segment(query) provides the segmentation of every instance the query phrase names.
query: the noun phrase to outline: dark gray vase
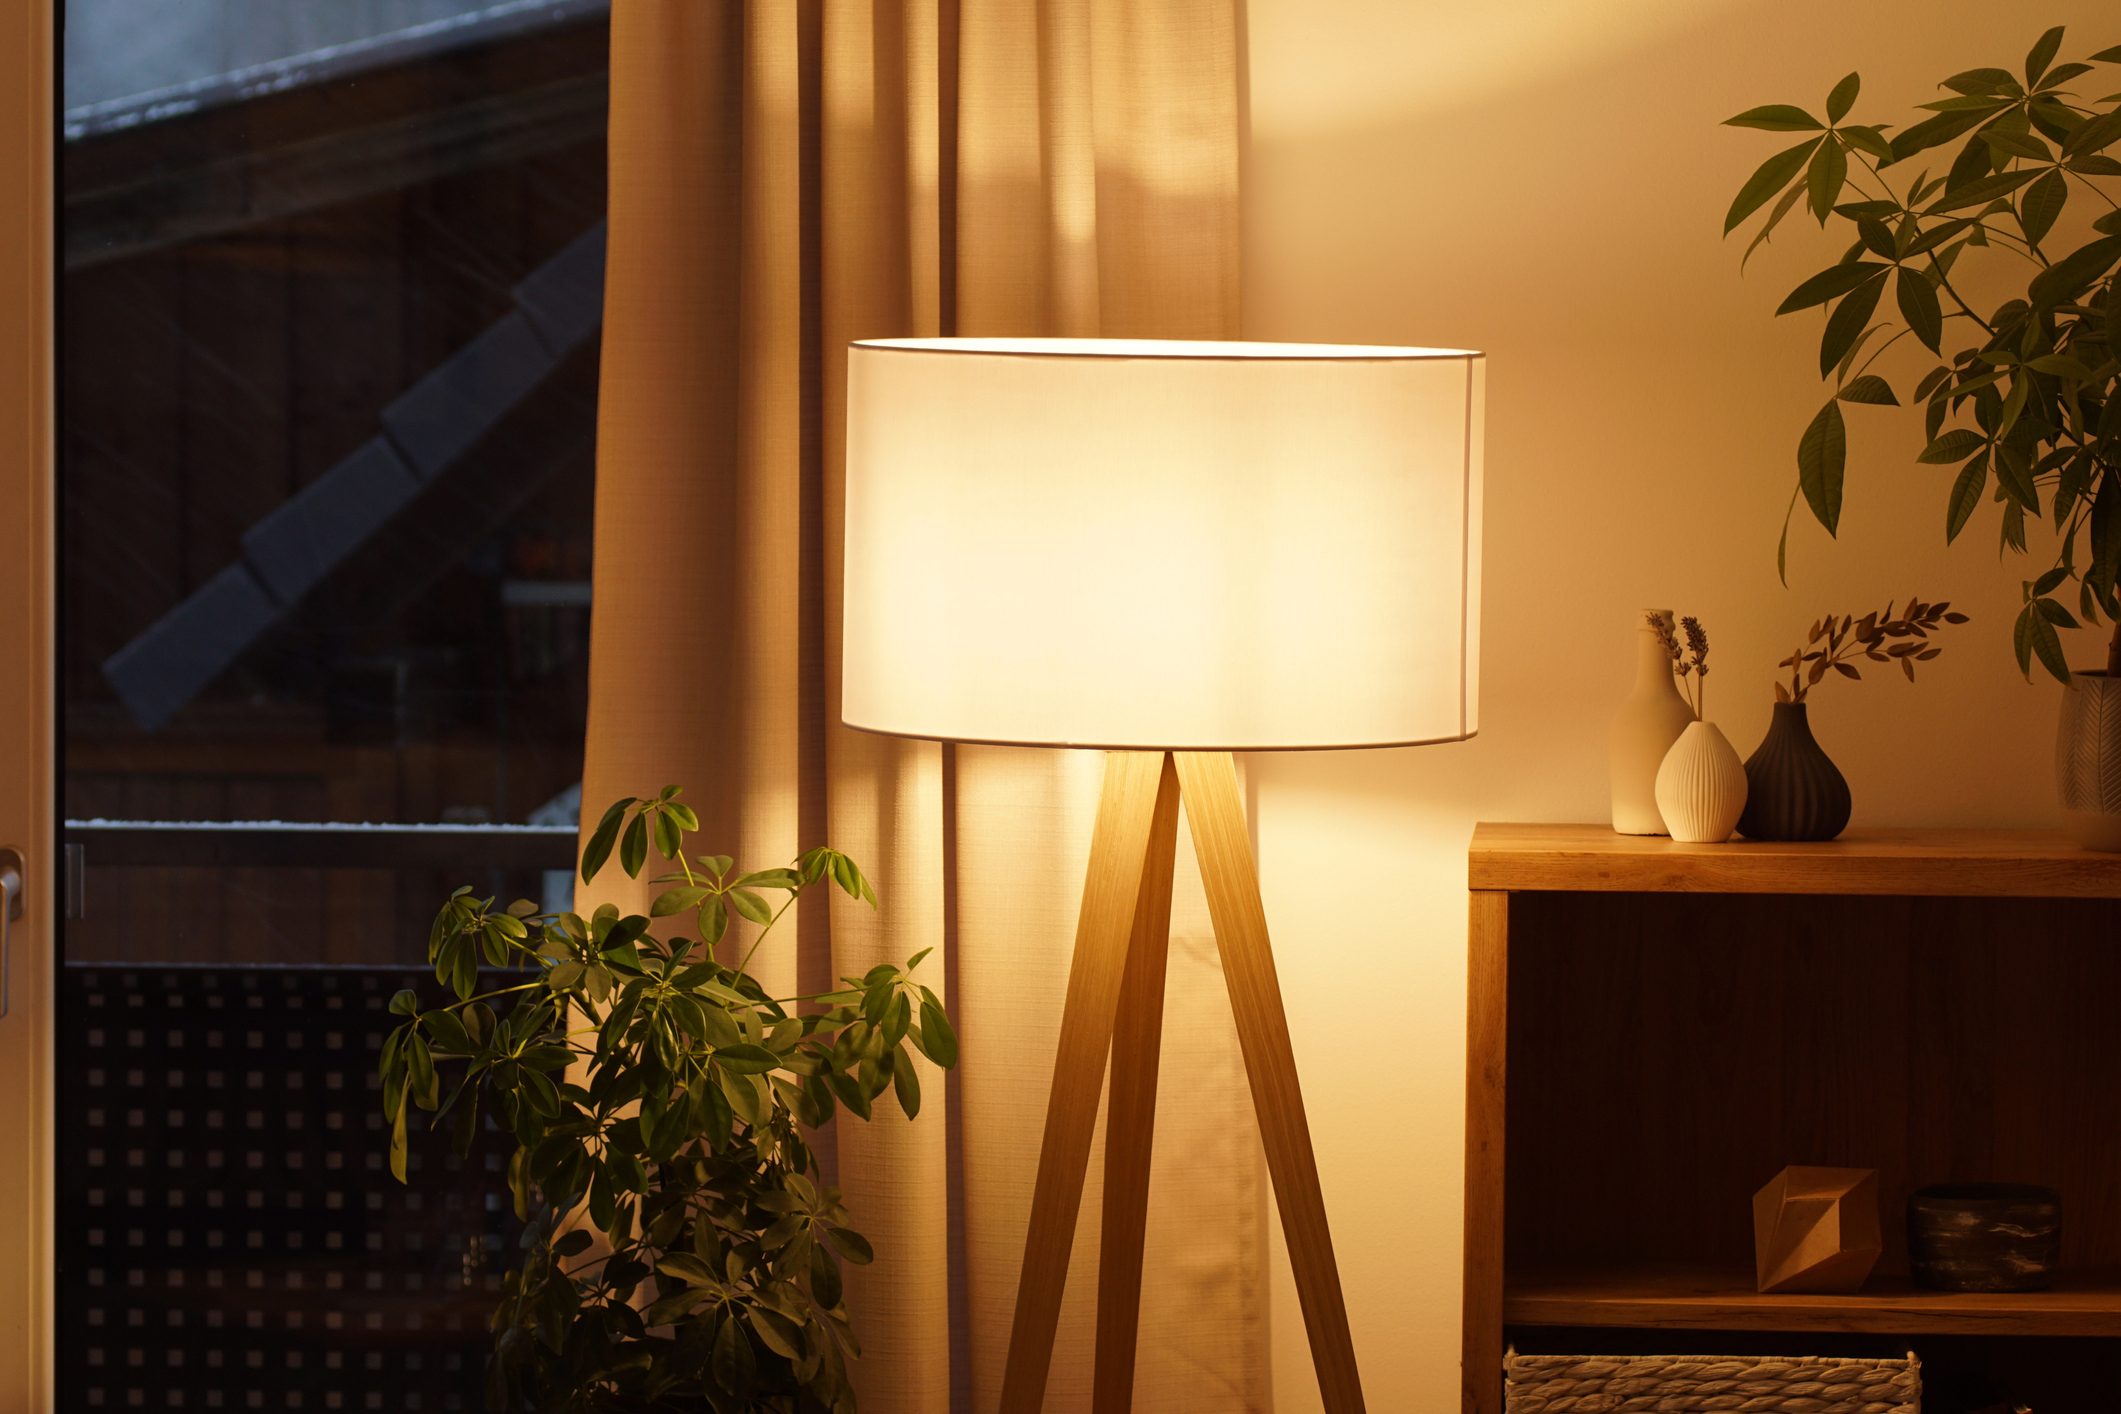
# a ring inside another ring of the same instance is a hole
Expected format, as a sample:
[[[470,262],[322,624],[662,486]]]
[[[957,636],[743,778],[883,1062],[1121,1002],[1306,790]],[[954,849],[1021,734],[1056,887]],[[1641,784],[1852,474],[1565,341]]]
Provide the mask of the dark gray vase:
[[[1846,779],[1814,739],[1807,719],[1807,703],[1776,703],[1767,735],[1744,765],[1749,787],[1747,803],[1736,828],[1746,838],[1768,841],[1820,841],[1833,839],[1845,828],[1853,804]]]

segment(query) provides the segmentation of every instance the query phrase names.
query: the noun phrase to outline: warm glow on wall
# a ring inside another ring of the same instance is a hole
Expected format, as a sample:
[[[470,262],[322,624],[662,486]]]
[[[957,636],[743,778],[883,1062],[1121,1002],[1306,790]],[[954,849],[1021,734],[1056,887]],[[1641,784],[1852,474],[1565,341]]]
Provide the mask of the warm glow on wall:
[[[1380,745],[1465,738],[1476,730],[1483,366],[1481,355],[1460,350],[1125,340],[897,340],[856,343],[849,360],[843,720],[871,730],[961,740],[1081,746],[1225,749]]]

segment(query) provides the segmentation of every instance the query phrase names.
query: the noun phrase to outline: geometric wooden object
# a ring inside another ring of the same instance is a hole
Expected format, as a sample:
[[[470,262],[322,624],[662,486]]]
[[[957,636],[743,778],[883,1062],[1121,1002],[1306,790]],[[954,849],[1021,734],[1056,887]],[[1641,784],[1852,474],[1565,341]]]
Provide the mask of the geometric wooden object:
[[[1753,1196],[1757,1289],[1763,1293],[1853,1293],[1862,1287],[1883,1252],[1879,1213],[1877,1171],[1870,1169],[1787,1166]]]
[[[1142,1235],[1146,1212],[1177,814],[1181,795],[1199,864],[1326,1414],[1361,1414],[1364,1406],[1232,757],[1228,752],[1110,751],[1093,836],[1000,1398],[1001,1414],[1040,1414],[1107,1061],[1112,1060],[1093,1391],[1096,1414],[1125,1414],[1132,1406]]]

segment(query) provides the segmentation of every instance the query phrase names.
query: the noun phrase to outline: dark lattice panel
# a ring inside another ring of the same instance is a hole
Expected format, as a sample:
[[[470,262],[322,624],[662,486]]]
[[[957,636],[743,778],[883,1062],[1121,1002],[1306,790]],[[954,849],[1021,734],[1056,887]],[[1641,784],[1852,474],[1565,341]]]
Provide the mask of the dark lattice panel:
[[[406,1187],[391,1178],[373,1073],[391,993],[420,975],[390,968],[71,965],[65,968],[59,1036],[59,1391],[63,1410],[451,1411],[480,1409],[486,1322],[515,1231],[500,1185],[510,1141],[489,1126],[469,1160],[455,1158],[443,1133],[415,1135]]]

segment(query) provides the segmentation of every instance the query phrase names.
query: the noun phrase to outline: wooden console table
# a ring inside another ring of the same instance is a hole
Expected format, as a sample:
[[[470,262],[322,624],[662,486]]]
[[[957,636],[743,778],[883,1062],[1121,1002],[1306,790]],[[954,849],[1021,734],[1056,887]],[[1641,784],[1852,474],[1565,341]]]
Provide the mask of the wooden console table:
[[[1615,835],[1603,826],[1481,824],[1471,846],[1462,1410],[1500,1412],[1504,1348],[1642,1348],[1643,1331],[1690,1350],[1782,1333],[1792,1354],[1851,1333],[1906,1338],[1924,1357],[1971,1362],[2040,1409],[2094,1407],[2114,1393],[2095,1371],[2121,1344],[2121,857],[2085,853],[2057,835],[2022,831],[1910,830],[1859,832],[1830,843],[1693,845]],[[2048,1293],[1952,1296],[1914,1288],[1905,1280],[1904,1199],[1923,1184],[1991,1179],[2050,1184],[2064,1195],[2064,1278]],[[1886,1253],[1871,1283],[1855,1296],[1759,1296],[1753,1286],[1749,1195],[1789,1162],[1878,1168]]]

